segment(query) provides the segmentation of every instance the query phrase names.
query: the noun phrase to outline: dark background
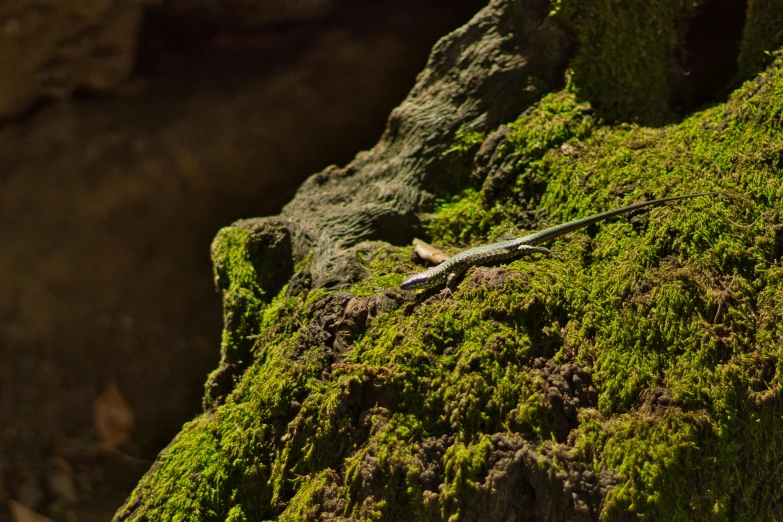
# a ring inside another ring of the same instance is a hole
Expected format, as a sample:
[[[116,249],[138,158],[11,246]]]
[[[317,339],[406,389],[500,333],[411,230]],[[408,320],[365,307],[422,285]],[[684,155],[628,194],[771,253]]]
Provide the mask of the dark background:
[[[114,31],[112,15],[91,12],[65,13],[21,0],[0,6],[0,26],[7,38],[20,34],[13,49],[0,37],[0,72],[35,70],[35,74],[15,76],[17,90],[0,88],[0,222],[0,520],[23,520],[25,507],[55,520],[106,521],[183,423],[199,413],[204,379],[218,362],[221,324],[220,299],[212,284],[209,245],[217,230],[236,219],[277,213],[304,178],[331,164],[343,164],[378,140],[390,110],[403,99],[436,39],[467,21],[484,3],[479,1],[306,1],[285,3],[286,10],[263,12],[251,2],[165,1],[141,7],[136,31]],[[96,19],[77,35],[66,33],[86,16]],[[106,424],[121,437],[107,442]],[[122,69],[122,52],[129,53],[127,69]],[[76,59],[90,46],[90,60]],[[49,43],[47,36],[58,31],[64,35]]]

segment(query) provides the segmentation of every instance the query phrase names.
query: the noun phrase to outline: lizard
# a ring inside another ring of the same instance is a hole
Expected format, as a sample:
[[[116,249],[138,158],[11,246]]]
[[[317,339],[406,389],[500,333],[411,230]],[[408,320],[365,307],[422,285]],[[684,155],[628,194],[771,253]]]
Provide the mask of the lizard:
[[[473,266],[514,259],[527,254],[538,253],[551,254],[550,249],[534,246],[540,243],[552,240],[566,234],[589,226],[598,222],[642,208],[684,199],[712,195],[716,192],[703,192],[643,201],[631,205],[571,221],[523,236],[465,250],[424,271],[410,276],[399,287],[403,289],[428,289],[446,284],[446,290],[449,294],[455,280]]]

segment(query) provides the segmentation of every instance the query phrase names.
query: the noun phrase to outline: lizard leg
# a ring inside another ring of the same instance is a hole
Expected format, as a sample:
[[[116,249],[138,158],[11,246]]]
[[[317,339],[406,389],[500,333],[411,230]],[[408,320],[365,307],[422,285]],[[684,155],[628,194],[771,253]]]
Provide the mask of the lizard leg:
[[[448,275],[445,287],[442,293],[445,297],[451,296],[457,279],[457,274],[452,272]]]

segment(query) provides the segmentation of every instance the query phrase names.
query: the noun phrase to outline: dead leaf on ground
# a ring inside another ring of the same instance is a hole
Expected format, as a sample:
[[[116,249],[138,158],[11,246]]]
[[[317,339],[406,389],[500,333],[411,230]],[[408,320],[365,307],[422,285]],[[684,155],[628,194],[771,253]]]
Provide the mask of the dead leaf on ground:
[[[19,502],[12,500],[9,503],[9,508],[11,516],[11,520],[14,522],[52,522],[51,519],[36,512],[26,507]]]
[[[419,239],[414,239],[413,242],[415,252],[423,259],[431,262],[434,264],[439,264],[451,257],[443,251]]]
[[[115,381],[111,381],[102,394],[97,397],[93,403],[93,423],[101,439],[100,448],[106,450],[113,451],[117,450],[129,442],[134,424],[134,412],[120,391]]]

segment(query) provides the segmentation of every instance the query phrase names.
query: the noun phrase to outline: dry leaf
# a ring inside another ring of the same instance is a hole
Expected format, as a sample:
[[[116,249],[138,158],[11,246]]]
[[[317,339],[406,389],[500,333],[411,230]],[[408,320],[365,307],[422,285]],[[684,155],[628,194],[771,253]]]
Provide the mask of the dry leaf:
[[[431,262],[434,264],[439,264],[451,257],[440,249],[434,247],[419,239],[414,239],[413,242],[415,252],[423,259]]]
[[[73,470],[67,461],[58,457],[56,457],[51,460],[49,468],[47,472],[47,484],[51,493],[58,498],[63,500],[72,505],[78,503],[78,494],[74,478]]]
[[[131,431],[134,425],[134,413],[117,386],[116,382],[112,381],[106,388],[103,393],[96,398],[93,404],[93,422],[101,440],[100,448],[112,451],[120,448],[129,442]]]
[[[44,516],[26,507],[17,501],[11,500],[9,504],[11,519],[14,522],[53,522],[50,518]]]

